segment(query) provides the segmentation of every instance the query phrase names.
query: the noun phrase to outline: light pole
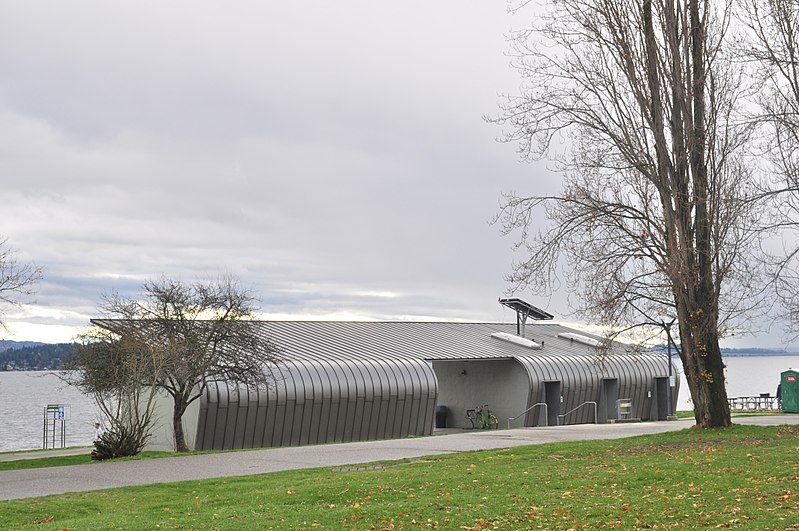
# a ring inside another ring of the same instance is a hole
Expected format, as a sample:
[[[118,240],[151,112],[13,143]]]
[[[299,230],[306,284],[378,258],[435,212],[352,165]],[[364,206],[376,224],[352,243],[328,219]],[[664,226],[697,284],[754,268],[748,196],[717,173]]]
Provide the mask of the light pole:
[[[667,420],[674,416],[672,409],[673,408],[672,401],[672,389],[674,385],[671,354],[672,339],[670,330],[677,317],[675,317],[669,322],[662,321],[665,330],[667,334],[667,345],[668,367],[668,376],[667,399],[668,409]]]

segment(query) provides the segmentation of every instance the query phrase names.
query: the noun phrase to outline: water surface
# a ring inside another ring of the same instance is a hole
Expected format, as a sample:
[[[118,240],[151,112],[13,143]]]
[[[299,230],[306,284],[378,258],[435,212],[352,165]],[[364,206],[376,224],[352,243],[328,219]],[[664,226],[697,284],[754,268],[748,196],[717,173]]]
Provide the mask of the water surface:
[[[0,451],[43,448],[44,412],[48,404],[61,404],[65,406],[65,414],[64,427],[66,446],[86,446],[91,444],[94,433],[94,423],[100,419],[100,412],[93,399],[83,394],[79,390],[64,383],[54,372],[38,371],[12,371],[0,373]],[[61,439],[57,437],[57,446],[60,446]]]

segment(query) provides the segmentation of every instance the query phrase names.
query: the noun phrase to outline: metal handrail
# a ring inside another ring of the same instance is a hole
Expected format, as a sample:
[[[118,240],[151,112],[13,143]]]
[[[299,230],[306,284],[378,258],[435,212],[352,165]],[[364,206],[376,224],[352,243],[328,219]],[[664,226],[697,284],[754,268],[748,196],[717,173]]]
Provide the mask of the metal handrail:
[[[512,428],[511,427],[511,422],[519,418],[528,412],[536,407],[540,406],[544,406],[544,426],[548,426],[548,407],[545,402],[541,402],[533,405],[529,407],[521,413],[515,417],[508,418],[508,429]]]
[[[594,416],[595,418],[594,423],[597,424],[598,420],[597,416],[598,414],[597,403],[593,401],[586,401],[564,414],[557,416],[558,426],[560,425],[560,419],[565,417],[582,407],[589,404],[593,404],[594,408]]]

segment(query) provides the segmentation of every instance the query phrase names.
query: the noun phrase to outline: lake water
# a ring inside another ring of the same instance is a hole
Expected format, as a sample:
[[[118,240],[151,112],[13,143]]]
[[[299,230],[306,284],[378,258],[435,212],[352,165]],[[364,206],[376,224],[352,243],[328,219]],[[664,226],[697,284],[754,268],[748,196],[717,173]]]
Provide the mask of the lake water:
[[[83,394],[75,388],[67,385],[54,373],[41,371],[0,372],[0,451],[7,451],[43,448],[44,411],[48,404],[58,404],[65,405],[64,429],[66,446],[91,446],[94,433],[94,423],[100,419],[100,412],[93,399]],[[56,446],[60,448],[60,438],[57,438]]]
[[[94,433],[94,423],[101,418],[99,409],[91,398],[64,383],[53,372],[0,372],[0,451],[7,451],[43,448],[44,410],[48,404],[62,404],[67,406],[65,424],[66,446],[90,446]],[[799,356],[738,356],[725,358],[728,397],[755,396],[764,393],[775,395],[781,372],[791,369],[799,369]],[[691,410],[690,395],[678,359],[675,368],[681,379],[677,410]]]
[[[758,396],[762,393],[768,393],[775,396],[781,373],[790,369],[799,369],[799,355],[789,356],[729,356],[724,358],[725,368],[725,379],[728,397]],[[680,374],[680,391],[677,404],[677,410],[692,410],[690,396],[679,359],[676,360],[676,366]]]

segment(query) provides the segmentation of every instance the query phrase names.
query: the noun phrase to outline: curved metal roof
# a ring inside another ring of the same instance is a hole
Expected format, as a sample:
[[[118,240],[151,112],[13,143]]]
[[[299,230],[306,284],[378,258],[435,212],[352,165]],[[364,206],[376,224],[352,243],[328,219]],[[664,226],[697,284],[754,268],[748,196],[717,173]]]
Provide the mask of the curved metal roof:
[[[408,358],[432,360],[502,358],[553,356],[583,356],[596,358],[599,352],[595,347],[558,336],[557,334],[579,332],[559,324],[537,322],[526,327],[525,338],[543,346],[540,350],[532,350],[528,347],[504,341],[491,335],[497,332],[515,335],[515,324],[497,323],[416,322],[399,322],[256,321],[250,323],[264,336],[272,339],[282,346],[292,359],[333,359],[352,358],[365,359]],[[604,357],[631,353],[631,348],[615,342],[609,350],[601,352]]]
[[[615,342],[604,350],[567,337],[570,333],[600,341],[604,339],[555,323],[537,321],[527,326],[523,337],[541,346],[540,351],[491,336],[497,332],[515,335],[516,325],[509,323],[370,321],[241,321],[241,325],[255,328],[257,334],[280,345],[290,360],[391,359],[403,358],[432,360],[511,358],[545,358],[553,356],[582,357],[605,360],[621,355],[638,357],[661,356],[657,353],[636,351],[634,347]],[[104,328],[120,331],[133,324],[129,321],[101,319],[94,319],[93,323]],[[135,326],[142,326],[142,321],[138,321]]]

